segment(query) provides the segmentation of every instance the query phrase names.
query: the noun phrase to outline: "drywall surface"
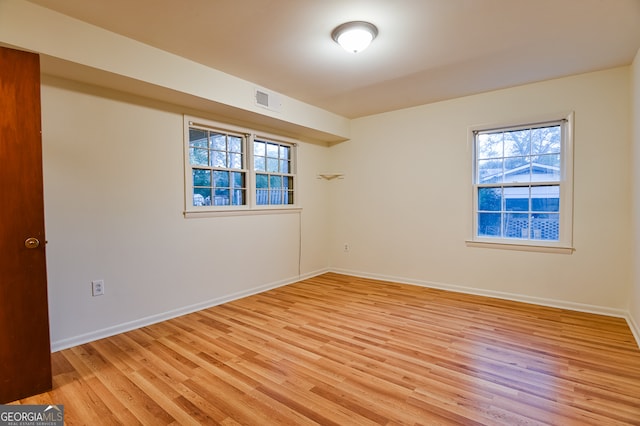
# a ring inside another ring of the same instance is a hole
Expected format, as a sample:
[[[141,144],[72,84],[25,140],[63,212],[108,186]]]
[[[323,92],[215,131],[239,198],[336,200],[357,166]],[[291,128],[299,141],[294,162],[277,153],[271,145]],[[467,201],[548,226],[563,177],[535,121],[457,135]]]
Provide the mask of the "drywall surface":
[[[636,55],[635,59],[631,67],[631,111],[632,143],[633,151],[631,168],[633,173],[632,188],[632,199],[633,203],[632,216],[633,239],[632,262],[633,271],[632,290],[630,301],[630,309],[631,321],[636,333],[636,338],[640,345],[640,50]]]
[[[48,273],[52,344],[54,349],[66,347],[285,283],[327,267],[327,186],[314,175],[327,168],[328,148],[315,144],[300,143],[298,147],[301,213],[184,219],[183,120],[181,108],[97,87],[45,76],[42,87],[43,148]],[[105,295],[91,297],[90,282],[97,279],[105,280]]]
[[[617,314],[627,311],[630,291],[631,243],[630,161],[629,66],[533,84],[353,120],[351,141],[330,148],[333,167],[346,175],[332,190],[331,245],[331,268],[338,271],[533,301]],[[464,243],[472,236],[472,162],[469,127],[488,123],[528,123],[540,116],[571,111],[575,113],[573,254],[540,253],[469,247]],[[349,252],[344,251],[344,243],[349,243]]]

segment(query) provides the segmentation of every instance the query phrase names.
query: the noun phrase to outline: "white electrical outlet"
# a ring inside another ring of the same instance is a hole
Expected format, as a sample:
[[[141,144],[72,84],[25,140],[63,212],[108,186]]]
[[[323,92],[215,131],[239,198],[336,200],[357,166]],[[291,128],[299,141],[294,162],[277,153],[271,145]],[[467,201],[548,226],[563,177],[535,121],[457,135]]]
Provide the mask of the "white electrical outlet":
[[[345,252],[349,252],[350,250],[350,245],[348,243],[344,243],[343,251]]]
[[[104,295],[104,280],[95,280],[91,282],[92,286],[92,296],[99,296]]]

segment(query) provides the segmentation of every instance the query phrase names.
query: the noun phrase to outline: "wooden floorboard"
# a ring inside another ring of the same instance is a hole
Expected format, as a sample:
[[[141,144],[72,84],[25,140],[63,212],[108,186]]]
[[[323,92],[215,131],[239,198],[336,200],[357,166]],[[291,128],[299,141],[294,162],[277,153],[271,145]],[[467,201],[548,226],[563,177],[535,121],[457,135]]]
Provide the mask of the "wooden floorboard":
[[[182,317],[65,350],[53,354],[54,390],[16,402],[24,404],[64,404],[66,425],[186,425],[193,424],[250,425],[292,424],[306,425],[640,425],[640,352],[625,321],[621,319],[330,273]]]

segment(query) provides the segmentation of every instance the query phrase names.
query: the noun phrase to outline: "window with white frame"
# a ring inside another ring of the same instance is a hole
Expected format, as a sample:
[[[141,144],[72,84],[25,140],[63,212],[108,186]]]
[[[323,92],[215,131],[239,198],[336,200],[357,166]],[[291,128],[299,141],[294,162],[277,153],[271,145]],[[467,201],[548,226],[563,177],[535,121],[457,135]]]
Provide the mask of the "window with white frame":
[[[296,143],[273,135],[256,134],[252,130],[185,116],[185,215],[192,213],[278,210],[295,207],[297,185],[295,172],[296,168],[295,153]]]
[[[572,242],[572,115],[532,124],[472,129],[474,159],[473,212],[473,241],[514,245],[571,248]]]
[[[253,144],[253,154],[256,185],[256,205],[288,205],[294,203],[294,176],[292,172],[292,155],[293,149],[291,145],[278,142],[259,139],[255,138]]]
[[[247,198],[246,175],[246,143],[244,135],[231,133],[232,132],[190,126],[188,133],[188,153],[191,176],[191,199],[193,207],[214,206],[241,206],[246,205]]]

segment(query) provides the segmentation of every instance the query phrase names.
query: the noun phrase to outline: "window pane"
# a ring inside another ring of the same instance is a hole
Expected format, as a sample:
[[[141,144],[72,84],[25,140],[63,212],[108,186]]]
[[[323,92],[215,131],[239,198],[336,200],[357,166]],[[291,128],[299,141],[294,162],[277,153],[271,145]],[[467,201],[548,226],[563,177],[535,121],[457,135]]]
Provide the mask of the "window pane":
[[[529,239],[529,215],[520,213],[506,213],[504,219],[504,236],[507,238],[512,238]]]
[[[211,186],[211,171],[202,169],[193,169],[193,186]]]
[[[226,141],[226,136],[228,135],[224,134],[216,133],[212,132],[211,134],[212,146],[213,149],[221,151],[225,151],[227,150]]]
[[[280,172],[284,173],[288,173],[290,172],[289,167],[289,161],[285,160],[280,160]]]
[[[200,165],[209,166],[209,149],[193,148],[189,148],[190,156],[190,165]]]
[[[478,177],[479,183],[497,183],[502,182],[503,176],[503,160],[478,160]]]
[[[272,188],[281,188],[282,186],[282,177],[280,176],[275,176],[271,175],[269,181],[271,189]]]
[[[280,158],[285,160],[290,158],[290,147],[284,146],[280,146]]]
[[[241,153],[242,151],[242,138],[235,136],[229,136],[228,143],[229,141],[229,151],[236,153]]]
[[[270,204],[282,204],[282,192],[284,191],[278,190],[272,190],[270,196]]]
[[[216,189],[215,191],[214,204],[216,206],[230,205],[230,191],[227,189]]]
[[[512,158],[505,158],[505,171],[504,182],[531,182],[531,172],[530,157],[514,157]]]
[[[537,182],[554,181],[560,180],[560,154],[546,154],[544,155],[540,155],[533,157],[532,172],[532,179]]]
[[[508,211],[522,211],[529,212],[529,187],[508,187],[504,188],[505,210]]]
[[[532,162],[536,164],[545,166],[556,169],[559,169],[560,165],[560,154],[542,154],[533,157]]]
[[[278,172],[278,159],[271,158],[267,158],[267,172]]]
[[[254,143],[254,155],[259,156],[263,156],[263,158],[266,154],[265,148],[265,144],[264,142],[256,141]]]
[[[559,239],[559,214],[532,214],[531,226],[532,228],[531,235],[531,239],[558,241]]]
[[[244,188],[245,186],[244,177],[244,173],[234,172],[232,172],[231,175],[232,182],[232,186],[238,188]]]
[[[255,157],[254,160],[254,170],[257,171],[266,171],[266,162],[264,157]]]
[[[270,192],[266,189],[260,189],[256,190],[256,204],[261,205],[265,205],[269,204],[268,201],[268,192]]]
[[[246,191],[243,189],[237,189],[233,191],[233,205],[242,205],[246,204],[245,197],[246,199]]]
[[[256,187],[259,188],[268,188],[268,175],[262,174],[256,174]]]
[[[502,208],[502,199],[501,188],[478,188],[478,210],[483,211],[500,211]]]
[[[294,204],[294,192],[291,190],[285,192],[285,197],[284,204]]]
[[[504,157],[513,157],[530,156],[530,132],[529,128],[524,130],[510,131],[504,133]]]
[[[498,158],[503,156],[503,136],[502,131],[498,133],[480,134],[477,139],[477,158],[480,159],[494,158]]]
[[[484,236],[499,237],[501,234],[501,213],[478,213],[478,228],[477,232],[479,236]]]
[[[283,177],[283,187],[287,189],[292,190],[293,188],[293,177]]]
[[[207,132],[203,130],[190,128],[189,131],[189,145],[195,147],[208,148]]]
[[[229,177],[229,172],[223,171],[214,171],[214,181],[215,187],[219,188],[221,187],[225,187],[225,188],[230,186]],[[216,195],[218,195],[217,193],[216,191]]]
[[[193,206],[211,206],[211,188],[193,188]]]
[[[213,167],[226,168],[227,166],[227,161],[226,152],[214,151],[212,151],[212,157],[211,166]]]
[[[230,163],[229,167],[235,169],[242,169],[242,155],[240,154],[232,153],[230,154],[229,155],[230,159]]]
[[[560,190],[559,186],[544,186],[540,187],[531,187],[531,197],[532,211],[559,212],[559,206]]]
[[[555,126],[532,129],[532,154],[560,153],[561,147],[561,129],[559,124]]]
[[[278,151],[279,146],[276,144],[271,143],[267,143],[267,157],[278,158]]]

